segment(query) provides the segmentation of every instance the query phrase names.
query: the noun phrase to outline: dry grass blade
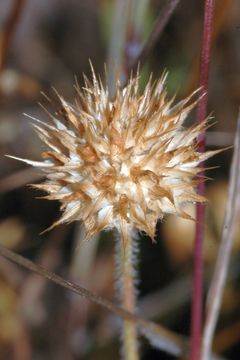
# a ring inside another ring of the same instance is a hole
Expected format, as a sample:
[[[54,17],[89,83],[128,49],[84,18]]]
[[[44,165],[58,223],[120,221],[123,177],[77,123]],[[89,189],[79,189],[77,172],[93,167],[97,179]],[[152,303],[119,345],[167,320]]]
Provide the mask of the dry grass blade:
[[[135,0],[131,2],[131,10],[130,15],[128,20],[126,36],[124,47],[123,56],[123,75],[122,73],[123,78],[122,82],[126,84],[126,82],[130,76],[132,65],[139,56],[142,50],[142,47],[144,35],[144,29],[147,22],[148,16],[148,10],[150,6],[150,0]]]
[[[1,179],[0,180],[0,193],[2,193],[14,190],[28,183],[33,182],[42,178],[44,176],[41,174],[36,174],[36,170],[35,172],[33,168],[26,168],[28,169],[21,170],[16,172]]]
[[[55,274],[27,259],[0,245],[0,255],[9,260],[35,273],[40,275],[65,288],[70,290],[75,293],[90,300],[114,313],[120,317],[129,321],[136,322],[140,330],[145,336],[164,350],[173,355],[185,353],[187,352],[187,342],[185,338],[170,331],[150,321],[145,320],[119,307],[110,301],[102,297],[95,295],[86,289]]]
[[[237,216],[239,211],[239,198],[238,191],[240,184],[240,113],[239,113],[236,133],[234,147],[234,151],[230,175],[229,194],[225,213],[225,217],[220,246],[218,257],[208,296],[207,315],[204,329],[201,360],[208,360],[210,357],[213,338],[218,316],[228,269],[229,262],[233,239],[234,232],[237,220]]]
[[[145,63],[149,54],[152,50],[153,48],[160,36],[175,10],[179,2],[179,0],[170,0],[166,1],[163,9],[160,13],[156,21],[155,25],[146,42],[141,52],[132,65],[128,70],[130,74],[132,68],[134,72],[140,62],[141,66]]]
[[[10,44],[13,36],[20,17],[24,6],[25,0],[15,0],[5,26],[5,28],[3,34],[3,38],[0,45],[0,71],[4,68],[6,61]]]

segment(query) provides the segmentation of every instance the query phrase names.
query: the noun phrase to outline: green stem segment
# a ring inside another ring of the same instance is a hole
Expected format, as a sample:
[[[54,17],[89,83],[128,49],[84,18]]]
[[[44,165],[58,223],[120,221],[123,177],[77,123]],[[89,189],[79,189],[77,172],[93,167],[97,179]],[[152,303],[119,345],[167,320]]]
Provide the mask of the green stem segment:
[[[135,287],[136,281],[136,271],[134,267],[135,263],[136,247],[135,240],[133,235],[128,228],[126,224],[122,229],[122,237],[121,242],[122,243],[118,244],[120,250],[117,255],[120,258],[116,260],[120,266],[120,287],[122,306],[125,309],[134,313],[136,309],[136,291]],[[138,360],[139,358],[138,350],[137,331],[136,324],[127,320],[124,320],[122,330],[122,354],[124,360]]]

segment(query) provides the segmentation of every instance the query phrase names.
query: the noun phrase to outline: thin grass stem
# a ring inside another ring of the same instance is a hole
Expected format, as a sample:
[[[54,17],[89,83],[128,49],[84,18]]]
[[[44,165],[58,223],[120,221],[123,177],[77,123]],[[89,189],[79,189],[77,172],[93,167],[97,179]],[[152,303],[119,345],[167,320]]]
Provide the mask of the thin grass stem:
[[[203,203],[198,203],[196,209],[196,231],[194,253],[194,264],[193,287],[193,297],[191,315],[191,347],[190,360],[199,360],[202,328],[203,279],[203,249],[204,231],[205,207]],[[207,115],[208,89],[209,68],[210,62],[210,54],[213,25],[213,20],[215,1],[213,0],[205,0],[204,19],[203,33],[202,46],[200,60],[200,77],[199,84],[201,88],[200,93],[201,99],[198,105],[197,112],[197,122],[200,123],[204,121]],[[205,188],[203,172],[199,178],[197,193],[204,196]],[[199,136],[199,151],[204,153],[205,147],[206,134],[204,133]]]
[[[0,70],[1,72],[6,64],[6,62],[10,45],[13,36],[17,25],[23,10],[25,2],[25,0],[15,0],[13,3],[10,13],[3,31],[0,48]]]
[[[164,30],[175,10],[179,2],[179,0],[167,0],[165,3],[164,7],[160,13],[151,32],[142,49],[138,57],[136,57],[134,61],[130,64],[129,63],[128,72],[130,74],[132,70],[133,72],[136,71],[139,64],[142,66],[146,61],[147,60],[150,53],[154,47],[157,41]]]
[[[230,174],[230,178],[228,199],[225,212],[225,216],[220,246],[217,260],[208,295],[206,320],[203,335],[201,360],[209,360],[211,357],[211,350],[214,333],[218,317],[227,275],[227,271],[229,263],[233,240],[234,231],[236,227],[238,214],[239,214],[239,198],[238,191],[240,184],[240,113],[239,115],[234,147],[234,151]]]

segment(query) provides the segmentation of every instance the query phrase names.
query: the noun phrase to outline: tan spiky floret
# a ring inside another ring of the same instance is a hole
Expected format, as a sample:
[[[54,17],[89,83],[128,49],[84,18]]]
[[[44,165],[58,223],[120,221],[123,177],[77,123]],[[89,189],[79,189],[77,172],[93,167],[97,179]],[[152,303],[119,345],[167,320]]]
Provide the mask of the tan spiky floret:
[[[201,170],[200,163],[214,154],[217,151],[198,152],[197,137],[206,129],[206,122],[186,129],[183,125],[184,121],[197,102],[192,100],[194,93],[173,106],[174,98],[168,100],[165,86],[166,74],[158,81],[154,83],[150,79],[143,93],[139,92],[139,77],[132,78],[123,90],[117,82],[114,100],[110,98],[108,88],[103,86],[93,73],[93,81],[85,80],[85,86],[81,89],[77,86],[77,97],[75,106],[71,105],[59,96],[63,109],[63,115],[58,118],[52,115],[52,124],[48,124],[36,119],[34,126],[40,138],[47,145],[48,150],[42,153],[42,161],[21,160],[44,171],[46,178],[46,183],[34,186],[47,192],[46,198],[50,200],[59,200],[61,204],[62,216],[53,226],[78,220],[84,221],[87,238],[104,229],[115,228],[124,233],[134,228],[145,232],[154,240],[156,221],[169,213],[184,217],[190,217],[181,209],[185,202],[201,202],[206,200],[201,196],[196,194],[196,176]]]

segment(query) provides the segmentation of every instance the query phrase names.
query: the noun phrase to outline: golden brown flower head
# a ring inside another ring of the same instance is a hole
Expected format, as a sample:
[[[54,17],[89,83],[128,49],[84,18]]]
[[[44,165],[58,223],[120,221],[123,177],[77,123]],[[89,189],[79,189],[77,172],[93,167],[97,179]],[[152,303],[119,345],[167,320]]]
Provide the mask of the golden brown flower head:
[[[64,111],[61,119],[52,116],[52,125],[36,120],[35,128],[39,136],[48,145],[48,150],[42,153],[43,162],[19,159],[43,170],[46,175],[46,183],[35,186],[48,192],[47,199],[60,201],[63,214],[52,226],[81,219],[85,225],[87,239],[101,230],[115,227],[121,232],[134,228],[144,231],[153,239],[157,220],[163,218],[164,214],[169,213],[184,217],[190,217],[181,209],[184,202],[200,202],[206,199],[196,194],[194,177],[201,171],[199,164],[215,152],[198,153],[196,139],[205,129],[206,123],[186,129],[181,126],[196,102],[191,101],[192,95],[173,106],[174,99],[168,100],[165,88],[166,74],[154,85],[150,79],[143,94],[139,94],[139,77],[130,80],[126,87],[122,89],[118,83],[115,98],[111,99],[107,90],[93,72],[93,84],[85,79],[85,87],[81,89],[77,88],[78,96],[75,106],[71,105],[59,96]]]

